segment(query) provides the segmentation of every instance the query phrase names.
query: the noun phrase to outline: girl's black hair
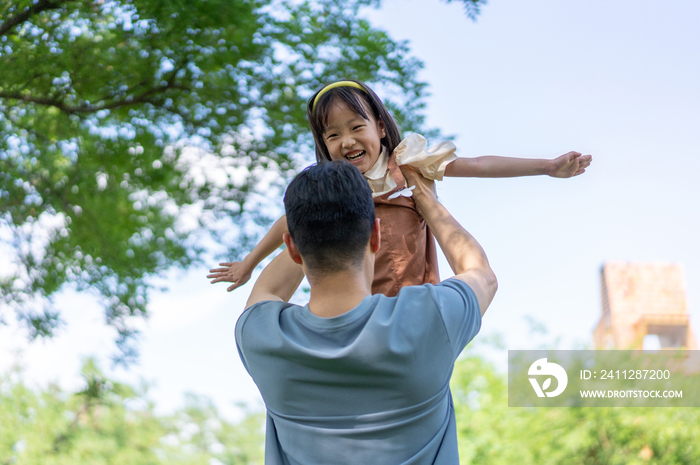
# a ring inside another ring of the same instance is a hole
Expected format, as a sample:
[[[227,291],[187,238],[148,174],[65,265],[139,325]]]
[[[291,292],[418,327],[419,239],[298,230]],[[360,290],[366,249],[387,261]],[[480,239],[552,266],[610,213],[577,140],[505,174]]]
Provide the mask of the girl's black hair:
[[[380,99],[370,88],[360,81],[350,80],[360,85],[365,91],[349,86],[342,86],[331,89],[322,95],[317,103],[314,112],[314,102],[321,89],[312,96],[307,105],[307,115],[315,142],[315,153],[318,164],[332,160],[323,138],[323,133],[328,121],[328,116],[333,104],[338,101],[349,109],[356,112],[366,120],[370,120],[366,111],[371,111],[373,118],[384,123],[386,136],[381,139],[381,144],[387,148],[388,153],[392,153],[401,140],[401,133],[396,123]]]

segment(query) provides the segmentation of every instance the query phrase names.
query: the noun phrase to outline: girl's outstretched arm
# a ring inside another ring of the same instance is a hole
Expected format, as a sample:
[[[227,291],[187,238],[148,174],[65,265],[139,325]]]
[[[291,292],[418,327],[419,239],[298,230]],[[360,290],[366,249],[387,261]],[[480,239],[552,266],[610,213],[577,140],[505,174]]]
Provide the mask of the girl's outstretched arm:
[[[451,177],[511,177],[541,175],[548,175],[553,177],[566,178],[582,174],[591,163],[592,155],[583,155],[577,152],[569,152],[555,159],[550,160],[544,159],[533,159],[492,156],[485,156],[474,158],[458,158],[447,165],[444,175]]]
[[[286,215],[284,215],[276,221],[268,232],[263,238],[243,260],[239,262],[226,262],[218,264],[224,268],[211,269],[207,278],[212,279],[211,283],[224,282],[235,283],[227,288],[228,293],[229,292],[245,284],[250,278],[255,267],[265,258],[271,254],[284,243],[282,237],[284,233],[288,232],[287,225]]]

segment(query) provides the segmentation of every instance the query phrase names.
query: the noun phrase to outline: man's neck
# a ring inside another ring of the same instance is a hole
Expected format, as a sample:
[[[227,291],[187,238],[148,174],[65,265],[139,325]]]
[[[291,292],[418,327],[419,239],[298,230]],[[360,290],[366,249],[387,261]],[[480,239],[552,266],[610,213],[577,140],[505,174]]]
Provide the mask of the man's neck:
[[[358,270],[335,273],[318,277],[308,277],[311,288],[310,292],[309,309],[315,315],[326,318],[338,316],[348,312],[358,306],[366,296],[371,294],[371,281],[363,271]]]

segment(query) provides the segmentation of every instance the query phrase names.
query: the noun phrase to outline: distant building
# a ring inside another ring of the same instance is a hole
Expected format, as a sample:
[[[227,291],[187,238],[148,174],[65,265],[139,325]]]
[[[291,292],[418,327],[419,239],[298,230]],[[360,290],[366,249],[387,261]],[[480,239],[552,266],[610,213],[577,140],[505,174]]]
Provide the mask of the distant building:
[[[601,267],[602,314],[599,322],[593,333],[594,345],[599,349],[642,349],[651,336],[657,348],[674,348],[697,349],[697,344],[690,325],[682,268],[680,264],[662,263],[642,263],[608,262]]]

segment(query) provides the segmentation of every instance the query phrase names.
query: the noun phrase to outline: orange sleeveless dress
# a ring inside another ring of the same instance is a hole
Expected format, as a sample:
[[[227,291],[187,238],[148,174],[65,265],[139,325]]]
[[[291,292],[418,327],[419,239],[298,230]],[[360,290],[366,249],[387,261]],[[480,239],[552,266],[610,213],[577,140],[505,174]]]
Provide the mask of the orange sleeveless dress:
[[[374,166],[364,173],[374,193],[375,214],[380,220],[381,242],[375,261],[375,273],[372,289],[373,294],[380,293],[389,296],[395,296],[402,287],[429,283],[436,284],[440,282],[437,259],[437,250],[435,240],[426,223],[418,212],[413,198],[400,195],[392,199],[388,198],[407,187],[399,165],[408,165],[420,171],[427,179],[442,179],[446,166],[456,158],[454,143],[444,142],[428,149],[426,139],[417,134],[412,134],[402,141],[388,157],[385,149]]]
[[[395,296],[402,287],[429,283],[436,284],[440,282],[437,259],[437,251],[434,238],[423,218],[417,212],[415,203],[412,198],[400,197],[390,200],[386,199],[391,193],[374,198],[375,214],[380,220],[381,243],[375,259],[375,273],[372,288],[372,294],[383,294],[390,297]]]

